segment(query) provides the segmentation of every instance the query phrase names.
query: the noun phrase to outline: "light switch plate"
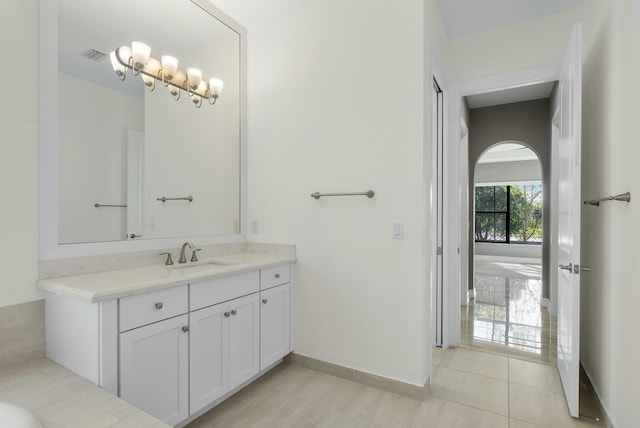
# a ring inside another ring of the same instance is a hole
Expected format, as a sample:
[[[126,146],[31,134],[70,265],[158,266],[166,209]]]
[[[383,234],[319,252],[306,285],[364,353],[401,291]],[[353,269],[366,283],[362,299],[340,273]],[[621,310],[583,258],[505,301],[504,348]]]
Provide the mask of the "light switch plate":
[[[403,239],[404,235],[403,230],[403,222],[394,222],[393,225],[393,238],[396,239]]]

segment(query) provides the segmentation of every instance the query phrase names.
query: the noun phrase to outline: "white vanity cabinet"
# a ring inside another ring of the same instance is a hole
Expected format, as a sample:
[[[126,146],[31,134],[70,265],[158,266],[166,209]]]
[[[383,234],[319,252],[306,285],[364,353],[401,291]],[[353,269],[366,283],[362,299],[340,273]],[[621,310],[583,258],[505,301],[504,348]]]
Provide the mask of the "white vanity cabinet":
[[[190,312],[190,413],[194,414],[259,373],[260,329],[259,280],[257,271],[246,274],[193,284],[191,286],[191,295],[192,307],[197,308],[210,303],[216,303]],[[230,300],[217,303],[230,298]]]
[[[262,370],[272,365],[291,352],[290,291],[290,278],[289,265],[282,265],[261,270],[260,313],[260,369]]]
[[[137,328],[120,334],[120,374],[119,381],[121,398],[168,424],[177,424],[189,416],[188,401],[188,342],[188,318],[186,314]]]
[[[291,351],[291,305],[290,262],[271,264],[265,268],[255,267],[206,279],[195,278],[187,284],[177,285],[164,284],[162,289],[91,303],[50,291],[46,292],[46,344],[48,357],[161,420],[175,426],[183,426],[216,405],[272,367]]]
[[[189,348],[188,285],[180,286],[119,299],[119,385],[120,397],[143,410],[170,424],[176,424],[188,417],[188,380],[189,367],[188,356]]]

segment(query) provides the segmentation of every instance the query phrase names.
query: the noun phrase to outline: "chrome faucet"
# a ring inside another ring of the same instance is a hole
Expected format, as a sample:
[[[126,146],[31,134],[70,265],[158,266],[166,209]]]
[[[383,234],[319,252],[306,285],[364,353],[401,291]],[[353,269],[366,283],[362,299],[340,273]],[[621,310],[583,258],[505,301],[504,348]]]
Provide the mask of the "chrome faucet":
[[[186,263],[187,261],[186,257],[185,252],[187,245],[190,249],[194,249],[196,247],[190,242],[186,242],[182,245],[181,249],[180,258],[178,263]]]

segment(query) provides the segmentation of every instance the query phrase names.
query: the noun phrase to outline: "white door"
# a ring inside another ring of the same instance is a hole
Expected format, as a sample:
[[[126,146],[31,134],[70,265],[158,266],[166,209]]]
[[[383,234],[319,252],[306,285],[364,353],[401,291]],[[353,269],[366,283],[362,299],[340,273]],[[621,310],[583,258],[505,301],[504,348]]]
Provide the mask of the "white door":
[[[276,362],[289,353],[290,347],[290,322],[289,318],[290,308],[290,284],[285,284],[260,292],[261,305],[260,312],[260,369],[263,370]]]
[[[259,293],[255,293],[244,297],[233,300],[229,302],[230,313],[229,322],[229,386],[231,390],[246,381],[255,375],[259,373],[259,334],[260,328],[259,321]]]
[[[228,303],[222,303],[189,313],[190,325],[190,342],[189,346],[190,352],[190,413],[193,414],[223,395],[229,390],[229,382],[228,369],[229,365],[228,350],[229,331],[227,318],[231,316]]]
[[[120,334],[120,397],[130,403],[168,424],[175,425],[188,417],[188,315],[182,315],[125,332]]]
[[[560,97],[560,128],[558,182],[558,304],[557,364],[570,412],[573,417],[579,417],[579,404],[580,292],[580,235],[581,203],[581,74],[582,61],[581,52],[581,25],[577,24],[574,28],[564,60],[559,83]]]
[[[131,129],[127,129],[127,194],[126,239],[132,239],[139,238],[144,235],[144,207],[143,203],[144,199],[144,132],[139,130]]]

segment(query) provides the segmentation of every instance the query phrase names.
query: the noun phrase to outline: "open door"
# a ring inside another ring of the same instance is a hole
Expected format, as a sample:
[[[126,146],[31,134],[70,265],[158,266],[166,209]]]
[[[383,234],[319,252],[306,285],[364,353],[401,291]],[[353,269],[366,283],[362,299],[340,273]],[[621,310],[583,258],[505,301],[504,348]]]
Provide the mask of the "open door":
[[[557,187],[558,191],[558,311],[557,364],[571,416],[579,417],[580,314],[580,233],[581,211],[581,105],[582,84],[581,24],[576,24],[572,34],[562,67],[559,84],[560,98],[560,136],[557,161],[559,162]]]
[[[144,236],[144,137],[144,131],[132,129],[127,129],[127,138],[127,226],[126,239],[133,239]]]

